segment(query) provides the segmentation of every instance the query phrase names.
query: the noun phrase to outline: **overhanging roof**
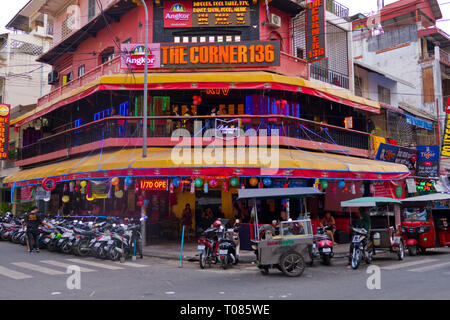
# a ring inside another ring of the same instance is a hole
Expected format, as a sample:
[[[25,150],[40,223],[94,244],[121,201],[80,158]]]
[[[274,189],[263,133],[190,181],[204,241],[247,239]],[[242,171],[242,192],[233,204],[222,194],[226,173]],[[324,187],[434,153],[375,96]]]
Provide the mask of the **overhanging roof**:
[[[431,194],[403,199],[401,201],[405,203],[418,202],[438,201],[450,200],[450,194],[442,193],[433,193],[435,194]]]
[[[411,83],[393,75],[382,70],[372,65],[367,64],[358,60],[354,60],[354,64],[355,64],[361,67],[370,71],[372,71],[381,75],[393,81],[404,84],[405,85],[414,88],[414,84]]]
[[[400,108],[408,113],[409,113],[416,116],[433,121],[436,121],[436,118],[430,114],[427,113],[408,104],[404,102],[399,102],[398,104]]]
[[[361,197],[363,198],[358,198],[346,201],[342,201],[341,203],[341,207],[374,207],[378,205],[379,204],[401,204],[401,201],[399,200],[387,197]]]

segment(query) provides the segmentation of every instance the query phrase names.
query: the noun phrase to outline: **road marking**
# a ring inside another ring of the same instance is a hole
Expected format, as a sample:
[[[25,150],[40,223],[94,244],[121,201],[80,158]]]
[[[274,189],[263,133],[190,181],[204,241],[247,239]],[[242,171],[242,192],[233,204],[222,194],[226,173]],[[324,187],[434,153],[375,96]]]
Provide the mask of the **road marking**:
[[[419,268],[408,270],[406,271],[417,272],[423,272],[431,270],[437,269],[444,266],[450,265],[450,262],[446,262],[444,263],[436,264],[429,266],[427,266]]]
[[[26,274],[0,266],[0,275],[1,275],[14,279],[18,280],[23,279],[32,278],[32,276]]]
[[[415,261],[403,263],[398,263],[393,265],[385,266],[387,267],[383,267],[380,269],[389,270],[393,270],[402,268],[407,267],[413,266],[426,263],[438,261],[435,259],[425,259],[423,260]]]
[[[62,267],[67,269],[68,267],[73,265],[74,264],[70,264],[58,261],[50,260],[43,260],[39,262],[41,262],[47,264],[49,264],[55,266]],[[98,270],[95,270],[83,267],[80,267],[80,271],[83,272],[95,272]]]
[[[53,275],[57,275],[66,274],[63,272],[44,267],[34,264],[23,262],[15,262],[11,264],[34,271],[40,272],[46,274]]]
[[[66,259],[66,260],[77,263],[88,265],[101,268],[112,270],[119,270],[124,269],[121,267],[100,263],[92,261],[90,261],[82,259]]]
[[[126,262],[122,263],[118,262],[115,262],[116,264],[121,265],[127,266],[134,267],[138,268],[149,267],[148,265],[144,265],[131,262]]]

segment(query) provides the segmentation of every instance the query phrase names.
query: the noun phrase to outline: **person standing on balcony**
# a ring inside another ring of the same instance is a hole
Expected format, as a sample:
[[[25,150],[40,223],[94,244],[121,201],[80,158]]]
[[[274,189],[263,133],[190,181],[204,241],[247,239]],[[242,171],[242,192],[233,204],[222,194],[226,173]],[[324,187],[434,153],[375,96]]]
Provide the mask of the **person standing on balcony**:
[[[192,132],[192,129],[193,125],[191,120],[186,120],[188,119],[184,120],[183,121],[184,125],[183,126],[190,132]],[[185,117],[190,117],[194,116],[193,109],[192,111],[192,106],[187,106],[186,111],[183,115]]]
[[[169,120],[169,128],[171,134],[175,128],[176,129],[180,127],[180,122],[179,120],[175,120],[171,119],[173,120]],[[170,114],[171,117],[180,117],[181,115],[180,106],[178,105],[174,105],[173,108],[172,112]]]

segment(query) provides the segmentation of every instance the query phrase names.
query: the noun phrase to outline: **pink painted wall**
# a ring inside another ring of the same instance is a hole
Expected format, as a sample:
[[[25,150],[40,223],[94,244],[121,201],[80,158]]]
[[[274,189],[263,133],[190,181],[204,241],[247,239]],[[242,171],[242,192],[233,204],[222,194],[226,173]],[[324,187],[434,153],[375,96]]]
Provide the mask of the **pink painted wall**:
[[[281,40],[281,51],[292,55],[292,20],[291,15],[287,13],[279,10],[269,5],[269,14],[273,13],[281,17],[282,22],[281,27],[276,29],[271,27],[267,24],[268,19],[267,15],[266,6],[264,1],[260,1],[260,40],[266,40],[273,37]]]

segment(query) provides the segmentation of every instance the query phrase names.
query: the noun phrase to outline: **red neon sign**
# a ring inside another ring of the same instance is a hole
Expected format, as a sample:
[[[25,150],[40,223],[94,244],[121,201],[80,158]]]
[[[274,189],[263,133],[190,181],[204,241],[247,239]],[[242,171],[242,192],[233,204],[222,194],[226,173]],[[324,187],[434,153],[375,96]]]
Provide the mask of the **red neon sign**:
[[[167,189],[167,180],[165,179],[155,179],[153,180],[141,180],[140,183],[140,190],[149,191],[166,191]]]

